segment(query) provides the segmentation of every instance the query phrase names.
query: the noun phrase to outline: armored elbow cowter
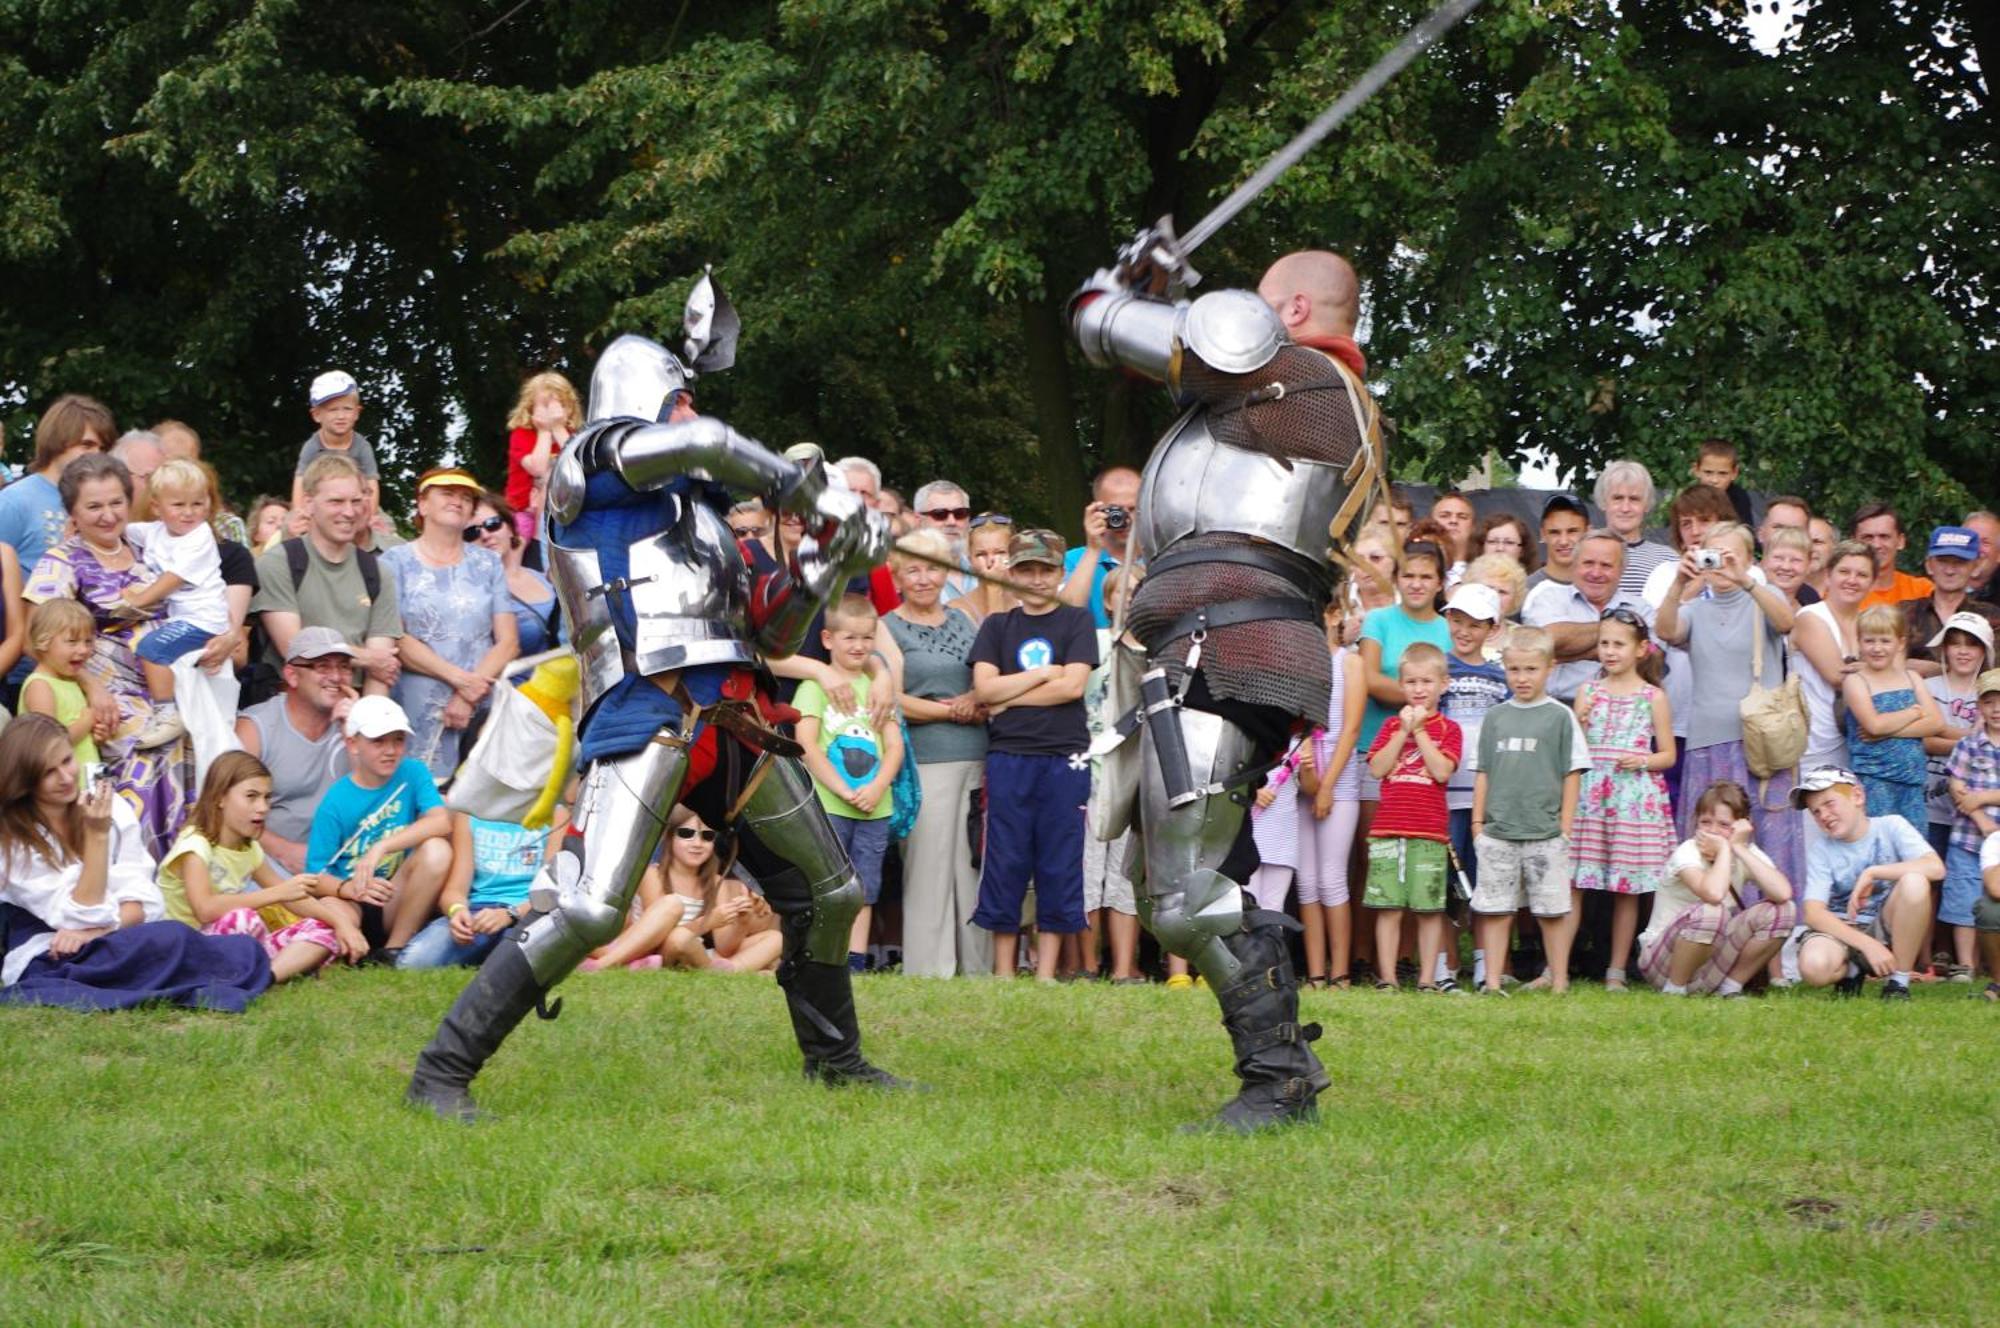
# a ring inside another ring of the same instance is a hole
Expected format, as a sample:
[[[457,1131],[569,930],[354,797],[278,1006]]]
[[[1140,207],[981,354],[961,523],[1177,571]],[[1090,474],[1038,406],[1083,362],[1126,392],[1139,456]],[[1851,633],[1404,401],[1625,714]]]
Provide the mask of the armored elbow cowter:
[[[678,423],[650,424],[621,431],[606,431],[598,439],[598,468],[612,468],[635,490],[656,489],[683,475],[709,481],[734,491],[760,495],[775,494],[797,486],[800,477],[799,468],[717,418],[702,417]]]
[[[1123,289],[1093,289],[1088,287],[1071,300],[1070,315],[1073,332],[1086,358],[1095,366],[1125,368],[1155,381],[1166,382],[1169,376],[1180,325],[1187,306],[1139,296]]]

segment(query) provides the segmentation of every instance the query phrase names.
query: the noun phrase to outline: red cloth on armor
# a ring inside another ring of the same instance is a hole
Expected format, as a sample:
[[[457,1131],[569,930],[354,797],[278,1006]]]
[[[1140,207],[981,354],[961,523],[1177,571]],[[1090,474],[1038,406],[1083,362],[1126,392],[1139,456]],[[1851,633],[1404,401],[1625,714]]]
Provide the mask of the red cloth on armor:
[[[1366,361],[1363,352],[1352,338],[1341,336],[1306,336],[1294,339],[1296,344],[1318,350],[1338,360],[1359,377],[1366,379]]]

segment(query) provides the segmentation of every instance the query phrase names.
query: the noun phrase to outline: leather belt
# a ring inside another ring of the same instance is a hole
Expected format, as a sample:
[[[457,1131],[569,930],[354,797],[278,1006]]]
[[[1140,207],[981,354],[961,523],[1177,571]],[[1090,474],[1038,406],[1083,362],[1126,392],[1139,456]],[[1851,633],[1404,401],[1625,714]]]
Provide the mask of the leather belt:
[[[1330,595],[1333,576],[1331,566],[1315,563],[1294,551],[1278,547],[1229,545],[1225,546],[1171,550],[1149,560],[1145,571],[1150,576],[1187,566],[1212,563],[1221,563],[1249,566],[1280,577],[1308,592],[1324,597]]]
[[[1226,601],[1202,607],[1183,615],[1163,632],[1144,643],[1149,654],[1156,653],[1168,643],[1200,632],[1257,621],[1283,620],[1320,623],[1322,611],[1312,603],[1295,598],[1257,598]]]

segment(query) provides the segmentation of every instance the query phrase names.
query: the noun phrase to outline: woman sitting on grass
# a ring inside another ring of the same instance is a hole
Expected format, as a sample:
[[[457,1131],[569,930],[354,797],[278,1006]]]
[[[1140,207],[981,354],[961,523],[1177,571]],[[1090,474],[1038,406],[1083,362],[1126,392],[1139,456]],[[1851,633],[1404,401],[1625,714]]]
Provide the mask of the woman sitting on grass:
[[[157,880],[169,916],[210,936],[246,935],[257,941],[269,958],[276,983],[314,972],[337,957],[356,964],[370,949],[359,929],[359,909],[344,900],[313,898],[314,875],[284,875],[267,859],[259,842],[271,802],[271,774],[259,759],[241,751],[221,754],[208,772],[191,819],[161,863]]]
[[[658,864],[647,869],[639,886],[640,911],[621,936],[582,965],[586,971],[623,965],[634,968],[657,968],[664,964],[691,969],[774,971],[783,945],[776,919],[767,902],[734,878],[724,877],[715,850],[716,833],[688,808],[677,805],[669,818],[669,852],[664,877]]]
[[[1670,856],[1660,880],[1648,929],[1640,938],[1640,971],[1648,981],[1668,995],[1715,993],[1725,997],[1740,995],[1744,985],[1780,948],[1799,916],[1791,884],[1754,840],[1749,796],[1739,783],[1726,780],[1711,783],[1695,801],[1695,837],[1682,842]],[[1746,908],[1742,901],[1743,889],[1753,880],[1763,898]]]
[[[70,739],[61,726],[45,716],[25,714],[0,731],[0,957],[0,1003],[53,1005],[82,1010],[127,1008],[155,1000],[239,1012],[272,983],[270,963],[256,941],[246,936],[207,936],[166,918],[138,817],[101,775],[85,792]]]

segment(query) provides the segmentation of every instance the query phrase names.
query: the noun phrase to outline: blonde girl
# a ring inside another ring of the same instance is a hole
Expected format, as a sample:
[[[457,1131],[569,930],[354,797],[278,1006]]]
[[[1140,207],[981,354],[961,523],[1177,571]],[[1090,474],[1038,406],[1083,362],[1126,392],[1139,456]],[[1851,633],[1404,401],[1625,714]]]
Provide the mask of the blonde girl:
[[[1851,769],[1861,778],[1869,816],[1900,815],[1921,834],[1929,823],[1924,788],[1927,766],[1923,740],[1942,731],[1943,716],[1923,679],[1906,665],[1907,622],[1900,610],[1888,605],[1875,605],[1861,610],[1856,622],[1860,668],[1843,679],[1840,693],[1847,709],[1841,721],[1848,743]]]
[[[157,879],[169,916],[211,936],[246,935],[256,940],[270,959],[273,979],[280,982],[315,971],[338,956],[357,962],[369,949],[358,928],[358,911],[338,901],[313,897],[311,875],[284,876],[268,861],[259,843],[271,800],[271,774],[258,759],[242,752],[223,753],[210,768],[187,826],[162,860]]]
[[[509,430],[509,461],[505,496],[516,513],[516,526],[524,540],[531,542],[536,538],[536,522],[543,504],[546,478],[556,454],[583,422],[582,404],[576,388],[559,372],[540,372],[526,379],[507,422]]]
[[[79,766],[94,766],[100,762],[95,736],[111,737],[107,727],[92,713],[83,685],[83,671],[95,648],[96,630],[90,611],[74,599],[54,599],[35,606],[29,617],[28,636],[36,667],[24,683],[20,698],[22,712],[47,715],[63,727],[72,744]]]

